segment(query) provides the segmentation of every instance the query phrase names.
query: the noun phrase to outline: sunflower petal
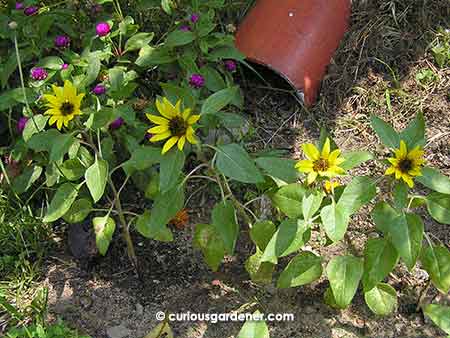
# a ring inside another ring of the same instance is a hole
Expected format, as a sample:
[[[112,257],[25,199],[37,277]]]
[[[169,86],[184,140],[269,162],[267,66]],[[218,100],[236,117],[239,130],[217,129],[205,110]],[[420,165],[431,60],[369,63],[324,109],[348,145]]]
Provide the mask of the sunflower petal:
[[[186,136],[181,136],[178,141],[178,148],[181,152],[182,151],[186,141]]]
[[[313,171],[308,174],[307,181],[308,185],[312,184],[316,179],[318,175],[318,173]]]
[[[152,122],[159,125],[167,125],[169,124],[169,120],[163,117],[158,116],[150,114],[146,114],[147,118]]]
[[[412,179],[409,175],[405,174],[403,174],[402,177],[403,181],[406,182],[409,187],[412,188],[414,187],[414,183]]]
[[[302,145],[302,148],[306,156],[311,160],[318,160],[320,157],[320,153],[316,146],[310,143],[307,143]]]
[[[179,138],[178,136],[173,136],[168,140],[167,140],[163,147],[162,152],[162,154],[164,154],[170,150],[177,142]]]
[[[169,131],[169,127],[166,125],[158,125],[160,126],[153,127],[149,129],[148,128],[148,133],[153,134],[161,134],[166,132]]]
[[[309,172],[313,171],[313,169],[314,165],[312,161],[308,160],[301,160],[300,162],[299,160],[295,166],[300,172]]]
[[[384,175],[391,175],[395,173],[396,169],[394,166],[390,166],[392,167],[387,168],[387,170],[386,170]]]
[[[172,135],[171,134],[169,131],[167,132],[155,135],[150,138],[150,142],[157,142],[168,138]]]
[[[192,144],[197,144],[198,142],[196,138],[195,137],[195,132],[193,128],[189,126],[186,132],[186,137],[187,141],[191,143]]]
[[[330,154],[331,147],[330,143],[330,139],[327,137],[323,146],[322,151],[322,157],[327,160]]]
[[[190,116],[187,120],[187,123],[190,125],[192,125],[199,121],[199,120],[201,117],[201,115],[194,115]]]

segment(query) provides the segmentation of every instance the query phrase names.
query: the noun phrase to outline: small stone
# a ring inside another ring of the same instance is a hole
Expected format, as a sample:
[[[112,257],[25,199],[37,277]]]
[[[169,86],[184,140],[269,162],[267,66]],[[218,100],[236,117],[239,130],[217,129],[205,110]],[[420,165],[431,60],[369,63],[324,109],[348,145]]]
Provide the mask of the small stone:
[[[108,328],[107,329],[106,331],[108,338],[123,338],[128,337],[131,333],[131,331],[123,325],[120,325]]]
[[[137,316],[142,316],[144,313],[144,307],[139,303],[137,303],[136,306],[136,312]]]
[[[304,309],[304,313],[309,314],[311,314],[317,311],[313,306],[306,306]]]

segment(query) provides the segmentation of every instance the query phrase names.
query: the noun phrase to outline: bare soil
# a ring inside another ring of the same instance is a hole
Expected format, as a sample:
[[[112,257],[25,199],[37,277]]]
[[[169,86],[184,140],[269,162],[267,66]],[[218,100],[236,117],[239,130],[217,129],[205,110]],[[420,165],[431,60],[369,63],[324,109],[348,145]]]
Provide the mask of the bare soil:
[[[383,318],[374,316],[365,304],[362,293],[358,292],[351,306],[341,311],[331,309],[323,303],[323,294],[328,284],[322,279],[308,286],[287,290],[277,290],[273,285],[259,286],[251,282],[242,264],[253,251],[245,233],[241,236],[236,256],[228,257],[218,273],[210,272],[199,253],[191,247],[194,223],[207,220],[211,204],[216,195],[205,189],[193,196],[188,206],[191,210],[191,223],[182,230],[174,229],[176,239],[170,243],[161,243],[135,236],[139,259],[143,268],[143,280],[139,281],[131,270],[121,241],[115,241],[107,257],[81,262],[71,257],[68,248],[63,244],[47,262],[45,283],[49,288],[49,311],[51,318],[61,317],[72,325],[96,338],[107,337],[107,328],[122,325],[130,330],[129,337],[143,337],[158,323],[154,317],[157,311],[226,313],[234,311],[250,312],[258,308],[265,313],[295,313],[295,322],[269,322],[271,338],[341,338],[360,337],[383,338],[417,337],[440,338],[446,335],[416,310],[417,301],[427,279],[426,273],[418,268],[409,273],[402,264],[386,280],[396,288],[399,298],[398,312]],[[322,87],[321,97],[315,106],[308,109],[299,104],[280,82],[273,74],[262,73],[274,88],[268,88],[249,73],[244,72],[241,83],[246,96],[245,115],[253,125],[250,149],[257,150],[275,148],[285,149],[296,159],[301,157],[300,144],[309,141],[317,141],[321,124],[329,129],[340,147],[345,150],[366,149],[382,157],[387,155],[369,126],[369,116],[373,113],[392,123],[399,129],[404,128],[417,112],[423,110],[426,119],[428,138],[426,157],[429,164],[450,176],[450,69],[438,69],[429,51],[429,46],[440,27],[449,28],[450,9],[447,0],[421,1],[412,0],[392,1],[354,1],[351,27],[330,65]],[[324,248],[319,245],[319,238],[314,237],[308,245],[328,260],[334,255],[347,252],[360,254],[367,238],[374,234],[368,206],[352,219],[346,241]],[[237,336],[242,323],[173,322],[171,326],[176,338],[231,338]],[[450,227],[439,224],[422,212],[427,232],[450,248]],[[429,67],[438,78],[427,86],[419,85],[415,79],[417,71]],[[354,171],[359,174],[382,174],[383,168],[371,161]],[[450,305],[450,297],[430,289],[425,300]],[[390,109],[386,99],[386,91],[390,92]],[[418,193],[427,193],[416,187]]]

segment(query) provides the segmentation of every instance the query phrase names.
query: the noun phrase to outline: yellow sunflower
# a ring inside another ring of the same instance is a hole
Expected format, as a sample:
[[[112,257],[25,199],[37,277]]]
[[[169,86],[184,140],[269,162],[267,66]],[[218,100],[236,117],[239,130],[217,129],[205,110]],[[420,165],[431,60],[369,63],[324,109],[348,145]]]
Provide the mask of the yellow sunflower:
[[[49,124],[52,125],[56,122],[57,129],[61,130],[62,126],[68,127],[68,123],[77,115],[81,115],[82,113],[80,109],[81,102],[85,94],[82,93],[77,95],[77,91],[73,84],[67,80],[64,83],[64,87],[59,87],[52,84],[52,88],[55,95],[51,95],[47,94],[42,96],[48,101],[46,107],[50,108],[43,114],[50,115]]]
[[[327,180],[326,182],[325,180],[323,187],[324,185],[324,190],[329,194],[334,193],[334,190],[341,185],[340,184],[338,181]]]
[[[315,145],[309,143],[301,145],[305,154],[308,159],[297,162],[295,167],[301,172],[308,173],[307,181],[310,185],[315,181],[318,176],[331,178],[341,174],[345,173],[345,170],[338,166],[346,160],[344,158],[340,157],[341,151],[337,149],[331,152],[330,140],[327,138],[320,153]]]
[[[395,157],[387,159],[391,163],[391,167],[386,170],[385,175],[390,175],[395,174],[395,178],[398,180],[402,180],[411,188],[414,186],[413,177],[422,175],[421,170],[421,166],[425,161],[423,158],[424,151],[418,146],[408,152],[407,145],[402,139],[400,142],[400,148],[394,150]]]
[[[157,142],[163,140],[168,139],[165,143],[162,150],[162,154],[164,154],[172,148],[176,143],[181,152],[186,142],[187,141],[192,144],[196,144],[195,132],[192,126],[200,119],[200,115],[191,115],[191,109],[185,109],[182,113],[181,108],[181,101],[178,101],[175,106],[166,98],[163,98],[162,101],[156,99],[156,106],[159,112],[163,116],[158,116],[150,114],[146,114],[147,118],[158,126],[150,128],[147,132],[153,135],[150,139],[150,142]]]

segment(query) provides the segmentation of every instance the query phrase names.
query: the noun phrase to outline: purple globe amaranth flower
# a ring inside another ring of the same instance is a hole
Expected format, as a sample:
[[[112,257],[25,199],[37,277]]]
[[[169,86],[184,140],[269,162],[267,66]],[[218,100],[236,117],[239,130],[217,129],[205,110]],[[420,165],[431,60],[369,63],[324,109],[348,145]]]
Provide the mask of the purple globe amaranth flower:
[[[102,84],[97,84],[92,90],[92,92],[96,95],[102,95],[106,93],[106,87]]]
[[[39,80],[44,80],[47,78],[48,74],[46,70],[44,68],[40,67],[36,67],[31,70],[31,76],[34,80],[38,81]]]
[[[111,29],[110,26],[107,22],[101,22],[96,25],[96,31],[97,35],[101,37],[105,36],[109,34]]]
[[[115,130],[120,128],[124,123],[125,122],[123,118],[121,117],[118,118],[112,122],[110,123],[109,127],[111,130]]]
[[[54,43],[56,47],[61,48],[65,48],[69,46],[70,42],[71,41],[69,36],[63,35],[59,35],[55,37]]]
[[[40,9],[36,6],[29,6],[24,9],[24,13],[25,15],[30,16],[35,15],[39,10]]]
[[[70,64],[65,63],[61,65],[61,70],[65,70],[68,69],[69,65]]]
[[[230,72],[234,72],[236,70],[237,66],[237,65],[236,61],[229,59],[230,60],[225,60],[224,63],[226,69]]]
[[[24,4],[21,2],[16,2],[15,7],[16,10],[20,10],[24,9]]]
[[[186,32],[191,31],[191,28],[190,27],[186,25],[181,25],[183,26],[180,26],[179,30],[182,31]]]
[[[196,13],[193,13],[190,17],[190,21],[195,24],[200,19],[200,15]]]
[[[201,74],[193,74],[190,76],[189,83],[193,88],[199,89],[203,87],[205,83],[205,79],[204,78]]]
[[[146,132],[145,136],[144,134],[144,139],[148,141],[149,140],[153,137],[153,134]]]
[[[22,133],[25,127],[27,122],[29,119],[26,117],[21,117],[18,121],[16,127],[19,134],[23,134]]]

